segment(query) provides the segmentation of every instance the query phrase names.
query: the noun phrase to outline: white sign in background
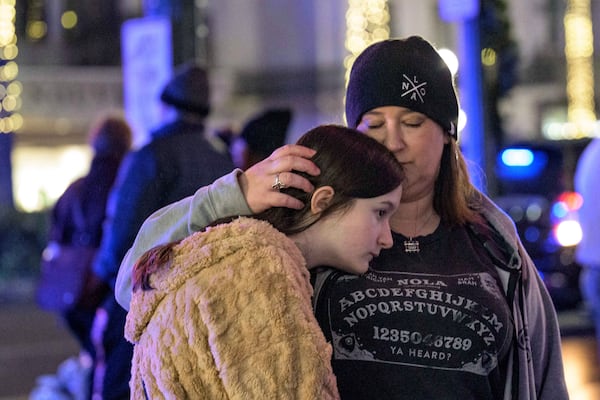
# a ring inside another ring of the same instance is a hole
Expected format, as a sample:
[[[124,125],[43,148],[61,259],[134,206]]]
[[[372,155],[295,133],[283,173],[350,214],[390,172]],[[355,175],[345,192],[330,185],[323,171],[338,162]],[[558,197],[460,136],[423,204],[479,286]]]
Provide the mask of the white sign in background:
[[[134,147],[138,147],[147,141],[149,133],[161,123],[160,101],[159,96],[164,85],[171,76],[173,59],[172,51],[171,26],[169,19],[160,17],[147,17],[125,21],[121,31],[123,84],[123,100],[126,117],[134,132]]]

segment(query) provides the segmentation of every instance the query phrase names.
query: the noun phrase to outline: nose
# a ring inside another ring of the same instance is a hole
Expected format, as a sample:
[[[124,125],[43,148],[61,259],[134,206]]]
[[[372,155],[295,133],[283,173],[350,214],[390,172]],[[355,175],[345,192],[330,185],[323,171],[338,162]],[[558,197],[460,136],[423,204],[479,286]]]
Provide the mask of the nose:
[[[396,124],[389,124],[386,135],[384,140],[384,144],[391,152],[395,152],[404,148],[403,134],[401,127]]]
[[[387,249],[391,248],[393,244],[393,240],[391,232],[391,229],[388,222],[385,227],[383,227],[381,232],[380,233],[378,243],[383,249]]]

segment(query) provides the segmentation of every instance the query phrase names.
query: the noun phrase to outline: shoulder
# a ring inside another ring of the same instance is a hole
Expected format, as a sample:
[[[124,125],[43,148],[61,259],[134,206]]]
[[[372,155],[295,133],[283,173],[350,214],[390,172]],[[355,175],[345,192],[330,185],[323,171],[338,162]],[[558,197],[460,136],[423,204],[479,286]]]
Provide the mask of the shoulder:
[[[172,282],[177,285],[191,282],[190,279],[201,271],[206,271],[205,276],[227,276],[229,282],[238,282],[230,284],[244,286],[249,275],[253,276],[254,283],[272,281],[272,276],[302,276],[302,281],[306,280],[308,286],[308,271],[305,266],[305,261],[296,245],[288,238],[266,222],[244,217],[240,217],[231,222],[209,227],[204,231],[196,233],[186,238],[173,248],[174,252],[173,262],[167,274],[178,283]]]
[[[66,204],[70,204],[74,201],[79,199],[82,193],[84,187],[85,179],[82,177],[72,182],[61,195],[58,199],[56,203],[55,208]]]
[[[85,177],[80,177],[71,183],[67,188],[65,192],[67,194],[72,195],[79,194],[83,189],[85,185],[86,181]]]
[[[183,123],[178,119],[168,122],[154,130],[150,133],[151,141],[153,141],[158,138],[175,134],[179,132],[185,128]]]
[[[180,119],[177,119],[159,128],[151,133],[151,143],[162,140],[169,140],[174,137],[185,136],[189,135],[203,137],[205,130],[205,126],[201,123],[192,122]]]
[[[490,225],[499,234],[516,248],[516,242],[519,240],[518,235],[514,221],[496,204],[488,197],[482,194],[481,197],[481,214]]]
[[[228,222],[208,227],[202,232],[197,233],[183,240],[176,250],[186,252],[194,248],[205,246],[218,247],[225,251],[231,252],[238,251],[245,251],[262,247],[280,248],[284,251],[294,254],[300,251],[290,239],[267,222],[248,217],[238,217]]]
[[[495,260],[500,262],[501,265],[506,266],[512,269],[518,269],[521,265],[521,256],[522,246],[514,221],[487,196],[481,194],[481,198],[479,212],[483,218],[480,223],[470,223],[469,227],[474,235],[480,240]]]

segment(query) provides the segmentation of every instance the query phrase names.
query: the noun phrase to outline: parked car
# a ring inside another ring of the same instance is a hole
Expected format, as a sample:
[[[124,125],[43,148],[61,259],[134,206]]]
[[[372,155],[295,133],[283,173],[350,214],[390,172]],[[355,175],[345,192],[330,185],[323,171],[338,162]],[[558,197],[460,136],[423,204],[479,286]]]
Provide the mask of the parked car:
[[[581,268],[574,258],[575,249],[582,236],[577,217],[577,211],[582,203],[581,195],[568,190],[570,177],[566,173],[563,149],[556,146],[545,144],[521,144],[503,148],[498,154],[495,165],[498,193],[494,198],[498,205],[509,214],[514,221],[523,243],[536,265],[557,309],[567,309],[576,307],[581,301],[579,286],[579,276]]]

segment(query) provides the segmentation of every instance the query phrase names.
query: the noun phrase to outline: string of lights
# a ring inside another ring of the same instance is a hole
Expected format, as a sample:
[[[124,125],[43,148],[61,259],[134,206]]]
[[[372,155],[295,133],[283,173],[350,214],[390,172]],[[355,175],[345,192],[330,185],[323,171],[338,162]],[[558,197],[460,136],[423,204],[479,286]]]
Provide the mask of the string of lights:
[[[565,30],[565,52],[567,63],[567,77],[568,121],[575,124],[579,135],[588,136],[592,133],[596,122],[594,95],[593,50],[593,39],[590,0],[569,0],[564,20]]]
[[[388,4],[387,0],[349,0],[346,15],[346,30],[345,47],[350,54],[344,59],[345,77],[345,82],[347,83],[352,65],[356,58],[366,47],[375,42],[390,38],[390,17]]]
[[[16,131],[22,126],[23,122],[22,116],[18,112],[21,107],[21,100],[22,84],[17,80],[18,70],[18,66],[15,60],[18,54],[17,39],[15,28],[15,21],[16,15],[15,0],[0,0],[0,133],[10,133]]]
[[[600,124],[597,120],[595,114],[593,58],[593,39],[591,9],[591,0],[569,0],[564,19],[566,68],[567,122],[553,122],[544,127],[544,136],[551,140],[571,140],[600,135]]]

